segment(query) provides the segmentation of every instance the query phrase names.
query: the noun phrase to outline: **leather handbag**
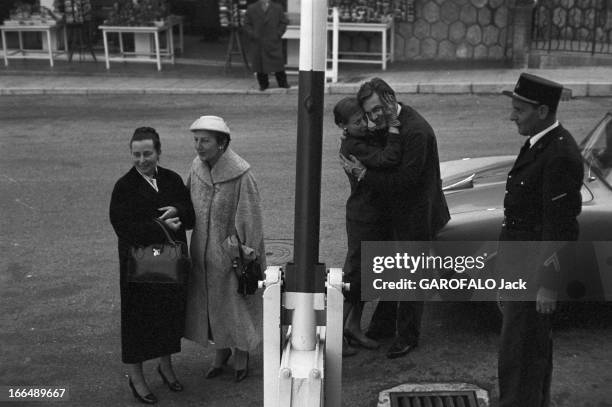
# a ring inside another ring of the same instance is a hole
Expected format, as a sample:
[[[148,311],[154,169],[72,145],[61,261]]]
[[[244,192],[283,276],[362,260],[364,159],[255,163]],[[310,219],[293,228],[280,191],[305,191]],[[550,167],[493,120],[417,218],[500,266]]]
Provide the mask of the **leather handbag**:
[[[133,283],[175,284],[182,285],[186,284],[188,274],[191,267],[191,262],[187,252],[187,248],[185,243],[174,239],[171,232],[161,219],[153,219],[163,230],[167,241],[163,243],[153,244],[146,246],[139,246],[131,247],[129,251],[127,275],[127,282]]]
[[[233,267],[238,279],[238,287],[237,292],[243,296],[252,295],[258,290],[259,282],[263,276],[261,266],[257,260],[257,259],[249,261],[245,260],[241,241],[237,234],[239,258],[235,258],[233,262]]]

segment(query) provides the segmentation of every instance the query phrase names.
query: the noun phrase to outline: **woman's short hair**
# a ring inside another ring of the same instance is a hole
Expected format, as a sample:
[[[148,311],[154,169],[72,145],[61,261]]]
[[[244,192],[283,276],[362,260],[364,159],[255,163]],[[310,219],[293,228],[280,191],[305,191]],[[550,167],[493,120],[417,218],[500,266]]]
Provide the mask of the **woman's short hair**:
[[[134,132],[130,141],[130,149],[134,141],[153,140],[154,149],[156,150],[157,154],[161,154],[161,143],[160,138],[158,134],[154,128],[150,127],[138,127]]]
[[[333,111],[335,124],[339,126],[343,124],[347,124],[350,119],[354,114],[362,112],[362,109],[356,97],[345,97],[338,102],[334,107]]]

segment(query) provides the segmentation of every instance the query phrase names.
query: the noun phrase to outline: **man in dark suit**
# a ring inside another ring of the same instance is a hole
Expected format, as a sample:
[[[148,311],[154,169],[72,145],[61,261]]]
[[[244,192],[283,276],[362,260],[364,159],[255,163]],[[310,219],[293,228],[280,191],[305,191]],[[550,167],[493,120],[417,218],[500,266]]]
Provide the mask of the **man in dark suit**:
[[[387,169],[362,168],[364,173],[359,176],[361,184],[376,194],[385,198],[388,206],[393,240],[418,242],[413,249],[417,254],[429,252],[430,244],[439,230],[451,219],[441,187],[440,170],[436,138],[433,130],[429,124],[417,111],[406,105],[396,101],[394,91],[386,82],[379,78],[374,78],[362,85],[358,92],[357,97],[369,119],[376,127],[376,132],[400,133],[402,157],[399,167]],[[418,344],[423,306],[423,301],[384,302],[380,300],[374,313],[370,327],[366,334],[373,339],[396,336],[387,353],[387,358],[396,358],[407,354]],[[355,158],[350,165],[355,165]]]
[[[581,210],[581,188],[583,176],[583,164],[577,145],[570,133],[558,123],[556,113],[563,88],[560,84],[533,75],[522,73],[513,91],[503,91],[513,99],[510,119],[516,123],[519,134],[528,138],[508,175],[504,203],[504,220],[500,237],[497,268],[502,277],[521,274],[533,287],[533,296],[527,301],[509,292],[500,298],[503,302],[503,320],[498,362],[500,407],[540,407],[549,405],[552,362],[551,318],[556,308],[563,267],[571,267],[567,260],[573,258],[571,241],[577,240],[579,231],[577,217]],[[516,255],[516,246],[527,248]]]

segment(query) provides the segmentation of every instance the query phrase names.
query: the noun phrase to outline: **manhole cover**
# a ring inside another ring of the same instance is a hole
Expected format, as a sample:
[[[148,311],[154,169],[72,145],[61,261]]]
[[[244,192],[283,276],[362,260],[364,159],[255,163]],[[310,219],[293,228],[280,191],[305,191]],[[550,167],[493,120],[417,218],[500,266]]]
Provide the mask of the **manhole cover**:
[[[293,261],[293,239],[266,239],[265,242],[266,257],[266,261],[268,266],[283,266],[288,262]]]
[[[432,391],[430,392],[394,392],[390,394],[390,407],[419,407],[423,406],[442,407],[478,407],[475,391]]]

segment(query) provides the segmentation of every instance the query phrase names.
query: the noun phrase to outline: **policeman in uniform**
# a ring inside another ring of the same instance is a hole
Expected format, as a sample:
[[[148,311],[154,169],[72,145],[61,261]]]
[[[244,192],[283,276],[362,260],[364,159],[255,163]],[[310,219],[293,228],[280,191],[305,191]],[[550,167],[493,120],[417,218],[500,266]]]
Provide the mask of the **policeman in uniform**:
[[[561,273],[571,257],[572,241],[577,240],[579,231],[577,217],[581,210],[581,188],[583,177],[583,164],[576,142],[568,131],[557,121],[556,112],[563,89],[562,85],[531,74],[522,73],[513,91],[502,92],[512,98],[512,112],[509,119],[517,125],[519,134],[527,138],[507,178],[504,211],[505,216],[501,231],[498,270],[505,279],[511,274],[525,276],[532,289],[530,298],[512,298],[512,294],[500,294],[503,306],[503,321],[498,361],[500,407],[540,407],[549,405],[552,367],[552,354],[551,319],[556,308],[561,284]],[[522,245],[528,252],[515,252]]]

